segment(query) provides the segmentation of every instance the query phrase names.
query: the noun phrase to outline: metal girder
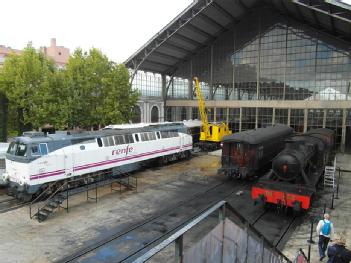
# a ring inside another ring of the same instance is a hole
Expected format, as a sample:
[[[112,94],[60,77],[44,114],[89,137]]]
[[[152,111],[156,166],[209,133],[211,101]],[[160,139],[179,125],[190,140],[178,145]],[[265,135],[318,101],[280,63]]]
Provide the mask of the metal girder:
[[[177,60],[182,59],[181,57],[177,57],[167,54],[157,51],[152,52],[157,56],[167,59],[168,59],[179,61]]]
[[[165,38],[157,38],[153,40],[154,44],[153,48],[143,56],[143,57],[134,70],[138,70],[139,68],[145,60],[149,57],[151,53],[157,49],[160,46],[166,43],[167,40],[172,36],[179,30],[184,27],[188,25],[190,25],[190,21],[194,18],[198,16],[198,14],[202,12],[215,2],[212,0],[207,0],[198,10],[197,12],[192,12],[190,9],[190,17],[187,18],[181,21],[181,20],[178,21],[178,25],[176,29],[170,33],[166,33],[167,37]],[[182,52],[187,54],[192,53],[182,47],[177,49],[179,50],[183,50],[179,52]],[[173,47],[171,48],[176,49],[176,45],[172,45]]]
[[[332,16],[333,17],[348,23],[351,23],[351,20],[337,15],[335,14],[330,14],[326,11],[323,10],[306,4],[301,2],[298,0],[292,0],[293,2],[294,3],[298,5],[298,6],[302,6],[306,8],[311,9],[318,12],[323,14]]]
[[[312,9],[309,9],[312,15],[316,25],[319,27],[320,27],[320,25],[319,21],[317,17],[316,11]],[[310,6],[311,4],[311,0],[309,0]]]
[[[334,19],[333,17],[329,15],[330,21],[331,26],[332,30],[336,32],[335,24]],[[328,4],[329,12],[329,14],[332,14],[333,13],[332,6],[331,4]]]
[[[201,46],[203,45],[202,43],[190,38],[180,34],[181,33],[175,33],[173,37],[177,38],[190,44],[197,46]]]
[[[167,98],[168,93],[170,85],[172,84],[174,79],[174,75],[172,75],[170,79],[166,88],[165,94],[165,98]]]
[[[219,5],[218,4],[214,2],[212,5],[213,7],[225,16],[232,21],[237,22],[238,22],[238,19],[234,17],[234,16],[224,9]]]
[[[164,44],[164,47],[170,47],[168,48],[173,49],[184,54],[189,55],[187,54],[192,54],[192,51],[183,47],[179,46],[180,45],[175,45],[171,43],[168,42]]]
[[[250,9],[240,0],[235,1],[240,5],[240,7],[246,11],[247,11]]]
[[[192,31],[200,35],[201,35],[206,38],[211,38],[214,36],[209,33],[199,28],[198,27],[193,25],[194,24],[189,23],[188,25],[187,23],[187,28]]]
[[[162,63],[153,61],[152,60],[148,60],[144,63],[147,63],[154,64],[154,65],[163,67],[168,68],[172,67],[172,65]]]
[[[297,12],[301,20],[305,23],[306,23],[306,20],[302,13],[299,5],[294,5]],[[281,0],[283,1],[285,0]]]
[[[211,25],[220,29],[226,28],[226,27],[220,24],[216,21],[213,19],[202,13],[199,16],[199,18],[206,22],[207,23]]]

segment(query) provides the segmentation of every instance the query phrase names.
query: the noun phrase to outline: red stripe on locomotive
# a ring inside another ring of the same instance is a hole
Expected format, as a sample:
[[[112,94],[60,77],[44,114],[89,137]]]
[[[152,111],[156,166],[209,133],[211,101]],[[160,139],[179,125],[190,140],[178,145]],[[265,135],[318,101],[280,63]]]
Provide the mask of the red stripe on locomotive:
[[[263,195],[265,198],[265,202],[278,205],[277,204],[283,205],[289,207],[294,207],[294,203],[296,202],[300,202],[301,204],[301,208],[306,210],[310,208],[311,200],[311,196],[302,195],[280,191],[261,188],[253,186],[251,192],[251,196],[253,200],[259,200]]]

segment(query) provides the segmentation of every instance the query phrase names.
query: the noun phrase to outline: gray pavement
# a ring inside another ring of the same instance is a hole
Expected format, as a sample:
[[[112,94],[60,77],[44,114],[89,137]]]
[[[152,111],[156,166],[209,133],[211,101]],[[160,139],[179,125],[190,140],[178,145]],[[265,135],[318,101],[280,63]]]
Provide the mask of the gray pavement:
[[[174,164],[158,169],[151,169],[137,173],[138,179],[138,192],[111,193],[109,187],[99,189],[99,199],[97,203],[91,201],[87,203],[85,194],[70,199],[70,210],[69,214],[62,210],[51,215],[47,221],[40,223],[29,218],[29,212],[27,207],[8,212],[0,215],[0,262],[4,263],[23,262],[51,262],[61,258],[65,255],[74,253],[78,249],[97,241],[145,219],[158,212],[189,198],[198,192],[203,191],[212,186],[219,178],[216,174],[219,163],[218,157],[212,156],[200,156],[184,162]]]
[[[307,240],[309,239],[311,225],[310,222],[310,218],[315,218],[317,220],[322,218],[323,210],[323,204],[326,203],[327,207],[326,211],[331,215],[331,221],[333,222],[336,232],[341,232],[346,235],[347,241],[347,247],[351,250],[351,224],[350,226],[351,218],[351,173],[344,172],[341,176],[339,194],[339,199],[334,200],[334,210],[330,209],[331,205],[332,189],[326,189],[319,192],[316,200],[314,200],[315,205],[314,206],[309,213],[310,217],[305,219],[304,223],[299,226],[283,249],[283,253],[287,255],[289,258],[293,259],[298,249],[302,248],[307,256],[308,248]],[[337,154],[337,166],[345,170],[351,170],[351,155],[345,154]],[[311,246],[311,263],[319,262],[318,249],[318,237],[315,230],[316,224],[313,225],[313,239],[316,243]],[[323,260],[326,262],[327,258]]]

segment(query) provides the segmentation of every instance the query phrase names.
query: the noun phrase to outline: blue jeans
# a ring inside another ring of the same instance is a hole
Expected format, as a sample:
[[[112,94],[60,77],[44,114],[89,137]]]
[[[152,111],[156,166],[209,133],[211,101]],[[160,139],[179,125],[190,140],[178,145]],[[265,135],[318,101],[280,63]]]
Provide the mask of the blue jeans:
[[[324,235],[319,235],[319,240],[318,244],[319,252],[320,257],[325,257],[325,253],[330,239],[329,237],[325,237]]]

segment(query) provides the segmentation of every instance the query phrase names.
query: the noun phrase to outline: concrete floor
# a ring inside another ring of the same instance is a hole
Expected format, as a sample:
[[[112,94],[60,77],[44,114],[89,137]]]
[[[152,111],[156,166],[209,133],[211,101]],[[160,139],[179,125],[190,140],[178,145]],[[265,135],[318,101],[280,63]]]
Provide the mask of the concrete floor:
[[[202,192],[211,187],[220,179],[216,172],[219,166],[219,157],[206,155],[193,158],[188,161],[173,164],[166,167],[146,170],[135,174],[138,178],[138,190],[121,193],[111,193],[109,187],[99,188],[98,193],[99,199],[97,203],[93,201],[86,202],[86,194],[76,196],[69,200],[70,204],[70,210],[68,214],[63,210],[56,212],[50,216],[48,220],[41,223],[30,219],[28,207],[17,209],[0,215],[0,262],[51,262],[73,253],[78,249],[112,234],[118,232],[127,227],[142,221],[146,218],[190,197],[198,192]]]
[[[307,257],[308,249],[307,241],[309,238],[311,225],[310,221],[311,219],[315,222],[313,226],[313,239],[316,243],[311,246],[311,263],[315,263],[319,262],[318,247],[318,237],[316,231],[316,224],[322,217],[325,202],[327,206],[326,212],[331,215],[331,220],[334,225],[335,232],[341,232],[346,236],[347,242],[347,246],[350,250],[351,244],[351,231],[350,227],[351,209],[351,173],[344,172],[341,176],[339,194],[339,199],[334,200],[334,210],[329,209],[331,208],[332,189],[326,189],[319,191],[318,195],[314,201],[314,206],[311,210],[308,217],[304,221],[295,231],[283,250],[283,253],[287,255],[291,259],[293,259],[298,249],[302,248]],[[343,154],[337,154],[337,166],[345,170],[351,170],[351,155]],[[326,262],[327,258],[323,260]]]
[[[121,193],[111,193],[110,187],[100,188],[98,192],[99,199],[97,203],[93,201],[87,202],[85,193],[70,199],[70,210],[68,214],[63,210],[56,212],[50,216],[48,220],[42,223],[29,219],[28,207],[17,209],[0,215],[0,262],[53,262],[82,248],[123,230],[187,199],[197,193],[203,192],[224,179],[216,174],[220,164],[220,160],[218,156],[203,155],[184,162],[172,164],[166,167],[150,169],[135,174],[138,178],[138,190]],[[351,231],[347,229],[347,222],[351,213],[351,191],[348,187],[351,183],[351,173],[343,173],[340,191],[340,199],[335,201],[335,210],[331,211],[332,219],[335,225],[336,231],[344,231],[349,238],[348,244],[351,245]],[[310,223],[307,219],[295,232],[283,251],[292,259],[296,255],[296,251],[301,248],[307,253],[307,240],[309,236]],[[227,200],[252,221],[260,212],[257,208],[247,204],[251,201],[249,187],[240,198],[235,196]],[[330,190],[320,192],[319,199],[314,202],[315,206],[309,214],[322,215],[324,201],[330,201]],[[192,233],[185,235],[185,249],[206,234],[202,227],[193,229]],[[165,262],[164,259],[172,259],[174,255],[174,243],[154,257],[150,262]],[[351,155],[340,155],[337,160],[342,168],[351,170]],[[215,215],[205,223],[205,228],[209,229],[216,224],[217,220]],[[317,245],[312,245],[312,262],[318,262]],[[0,192],[0,199],[7,196]],[[236,185],[235,181],[230,183]]]

